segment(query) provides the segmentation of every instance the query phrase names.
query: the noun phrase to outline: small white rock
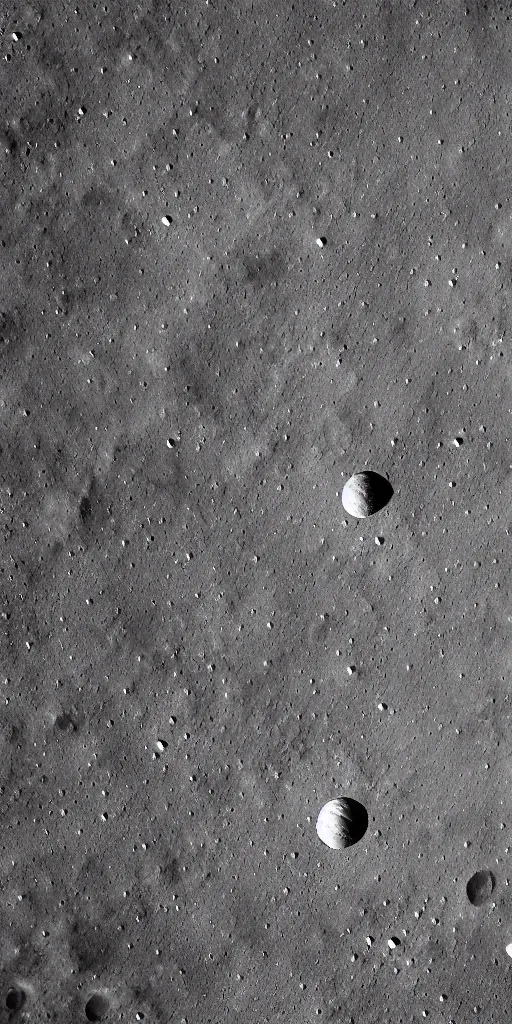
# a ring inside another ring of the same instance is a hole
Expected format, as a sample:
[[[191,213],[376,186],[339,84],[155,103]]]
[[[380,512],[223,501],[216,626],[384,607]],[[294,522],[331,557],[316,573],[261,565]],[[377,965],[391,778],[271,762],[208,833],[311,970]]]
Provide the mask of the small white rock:
[[[162,224],[163,224],[168,227],[169,226],[171,225],[171,220],[166,216],[162,216],[161,220]]]
[[[323,248],[325,245],[323,238],[319,237],[316,240],[316,244],[321,248]]]
[[[506,949],[507,954],[512,958],[512,942],[511,942],[507,944]]]

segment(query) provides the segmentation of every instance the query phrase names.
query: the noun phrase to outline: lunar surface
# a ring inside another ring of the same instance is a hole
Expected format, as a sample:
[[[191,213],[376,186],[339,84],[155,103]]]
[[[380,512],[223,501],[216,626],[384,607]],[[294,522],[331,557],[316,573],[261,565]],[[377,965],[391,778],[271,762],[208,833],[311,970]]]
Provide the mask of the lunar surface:
[[[511,631],[512,9],[494,0],[275,1],[145,0],[6,1],[0,7],[0,571],[0,1022],[143,1021],[147,1024],[322,1024],[501,1023],[509,1018],[511,958]],[[362,507],[364,519],[346,513],[341,496],[349,479],[374,472],[389,484],[391,499]],[[317,820],[330,801],[356,801],[366,824],[348,844],[334,839]]]

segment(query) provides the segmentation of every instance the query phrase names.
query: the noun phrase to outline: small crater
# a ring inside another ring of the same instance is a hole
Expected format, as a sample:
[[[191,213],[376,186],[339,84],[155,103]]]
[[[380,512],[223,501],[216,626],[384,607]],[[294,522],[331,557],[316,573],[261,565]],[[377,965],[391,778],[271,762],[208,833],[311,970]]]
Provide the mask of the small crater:
[[[495,878],[492,872],[487,869],[483,869],[474,873],[467,882],[466,889],[467,896],[470,903],[475,906],[480,906],[489,900],[495,887]]]
[[[2,351],[13,342],[20,338],[23,328],[22,320],[20,312],[17,308],[6,310],[0,310],[0,351]]]
[[[18,143],[14,135],[10,129],[0,130],[0,151],[1,151],[10,156],[14,156],[18,148]]]
[[[318,816],[316,827],[319,838],[332,849],[342,849],[359,842],[366,832],[368,827],[368,814],[365,807],[359,801],[346,797],[332,799],[322,807]]]
[[[26,1001],[26,993],[24,989],[19,986],[14,986],[8,992],[5,1001],[6,1008],[11,1011],[16,1012],[20,1010],[24,1005]]]
[[[55,721],[55,725],[60,731],[76,732],[78,727],[76,723],[72,717],[69,713],[65,712],[57,716]]]
[[[90,920],[76,918],[70,923],[69,940],[69,951],[75,967],[80,972],[99,970],[109,960],[112,952],[112,934],[105,923],[102,929],[99,924],[95,924]]]
[[[171,856],[162,866],[161,874],[165,885],[176,885],[181,879],[180,864],[178,858]]]
[[[277,251],[272,251],[274,252],[257,254],[254,256],[249,256],[244,259],[245,279],[247,283],[258,289],[265,287],[272,283],[277,283],[286,272],[286,264],[281,253]]]
[[[85,1006],[85,1014],[88,1021],[96,1022],[105,1020],[110,1009],[110,1005],[109,1001],[105,995],[96,991],[88,999]]]
[[[373,471],[362,471],[352,475],[343,488],[341,498],[345,511],[357,518],[366,518],[380,511],[387,505],[394,493],[390,482],[379,474]]]
[[[81,500],[79,508],[79,513],[82,520],[84,521],[90,517],[92,509],[92,504],[90,499],[88,495],[84,495],[84,496]]]

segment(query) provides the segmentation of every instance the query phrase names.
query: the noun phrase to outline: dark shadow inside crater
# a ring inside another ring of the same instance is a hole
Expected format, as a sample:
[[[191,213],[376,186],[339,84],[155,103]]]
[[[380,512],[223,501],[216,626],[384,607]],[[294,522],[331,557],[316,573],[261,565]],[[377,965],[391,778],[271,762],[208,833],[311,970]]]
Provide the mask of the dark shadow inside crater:
[[[92,994],[85,1004],[85,1014],[88,1021],[96,1022],[105,1020],[110,1008],[109,1000],[101,993],[97,992]]]
[[[12,1012],[17,1012],[23,1007],[26,1001],[26,994],[22,987],[16,986],[8,990],[5,1001],[6,1008]]]
[[[353,798],[345,797],[343,800],[343,806],[346,811],[347,833],[346,846],[353,845],[360,841],[366,833],[368,826],[368,814],[366,809],[363,804]]]
[[[481,906],[490,899],[495,887],[495,878],[492,872],[487,869],[483,869],[474,873],[467,882],[466,889],[467,896],[470,903],[475,906]]]
[[[365,476],[368,486],[368,501],[369,507],[372,513],[379,511],[385,507],[391,499],[394,492],[391,483],[384,477],[373,471],[366,471]]]

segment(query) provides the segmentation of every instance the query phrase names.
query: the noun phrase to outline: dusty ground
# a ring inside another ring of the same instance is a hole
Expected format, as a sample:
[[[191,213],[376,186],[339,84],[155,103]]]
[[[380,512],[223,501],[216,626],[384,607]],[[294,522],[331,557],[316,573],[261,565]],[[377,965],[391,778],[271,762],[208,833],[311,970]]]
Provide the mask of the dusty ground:
[[[509,3],[471,1],[367,3],[319,0],[223,5],[220,0],[45,3],[4,5],[0,21],[1,189],[0,420],[2,533],[0,711],[0,1020],[143,1020],[149,1024],[341,1021],[345,1024],[505,1021],[510,1007],[510,745],[511,302],[512,14]],[[343,851],[324,847],[314,828],[322,804],[344,794],[363,803],[370,822],[362,841]],[[341,489],[353,472],[366,467],[390,478],[395,494],[380,514],[359,522],[341,508]]]

